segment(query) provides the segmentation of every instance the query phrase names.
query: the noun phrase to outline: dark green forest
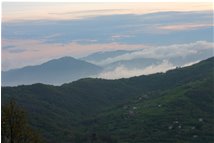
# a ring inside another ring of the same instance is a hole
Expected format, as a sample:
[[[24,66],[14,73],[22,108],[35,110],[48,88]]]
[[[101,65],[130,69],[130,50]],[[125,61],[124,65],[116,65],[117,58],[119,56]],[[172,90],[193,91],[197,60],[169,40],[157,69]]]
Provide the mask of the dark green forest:
[[[214,143],[214,58],[210,58],[188,67],[174,69],[167,72],[116,80],[109,80],[89,78],[83,79],[70,83],[59,86],[55,86],[42,84],[25,85],[14,87],[2,87],[2,106],[4,106],[13,99],[21,107],[26,110],[27,116],[31,127],[43,136],[47,143],[173,143]]]

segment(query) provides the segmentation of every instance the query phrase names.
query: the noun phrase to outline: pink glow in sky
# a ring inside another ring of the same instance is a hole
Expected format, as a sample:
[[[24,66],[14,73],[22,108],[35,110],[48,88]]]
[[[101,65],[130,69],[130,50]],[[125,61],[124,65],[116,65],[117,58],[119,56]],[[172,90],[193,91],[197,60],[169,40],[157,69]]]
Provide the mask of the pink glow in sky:
[[[102,15],[125,14],[142,14],[155,12],[170,11],[198,11],[213,10],[212,3],[168,3],[170,2],[152,3],[49,3],[45,2],[41,3],[31,2],[26,3],[26,2],[19,3],[13,2],[4,2],[2,6],[2,21],[27,20],[50,19],[54,20],[71,19],[77,19],[94,16]]]
[[[42,2],[38,3],[34,2],[3,2],[2,7],[2,21],[5,26],[2,26],[4,31],[2,35],[2,63],[2,68],[5,70],[30,65],[38,64],[51,59],[66,56],[71,56],[78,57],[85,56],[91,53],[99,51],[122,50],[120,49],[130,50],[149,47],[154,43],[145,44],[139,40],[143,40],[150,36],[150,39],[154,40],[155,35],[158,37],[155,41],[163,41],[167,39],[171,39],[170,32],[177,32],[188,30],[192,30],[213,27],[213,23],[209,21],[212,17],[212,14],[208,14],[214,9],[212,3],[168,3],[164,2],[160,3],[83,3],[52,3]],[[106,15],[110,16],[114,15],[118,15],[116,22],[115,19],[105,19],[107,22],[96,25],[99,20],[94,23],[93,19],[90,19],[89,26],[85,22],[76,24],[74,30],[70,24],[77,19],[82,19]],[[64,24],[53,27],[56,25],[47,25],[41,31],[42,23],[37,23],[36,26],[31,23],[26,26],[26,20],[34,20],[34,22],[38,20],[46,20],[52,24],[53,20],[63,21],[64,20],[71,20],[72,22],[67,25],[68,30],[63,28]],[[136,17],[142,15],[157,12],[169,12],[170,14],[166,15],[155,15],[148,17],[140,17],[138,22],[135,18],[132,23],[126,19],[124,23],[117,20],[120,20],[120,16],[126,14],[132,14]],[[189,14],[180,15],[183,21],[177,21],[176,17],[171,16],[171,12],[186,12]],[[195,12],[200,14],[200,12],[209,13],[202,16],[201,17],[207,21],[202,20],[196,16],[193,18],[187,15]],[[205,39],[197,39],[197,36],[195,41],[188,41],[187,43],[198,41],[202,41]],[[147,23],[145,23],[143,18],[147,18]],[[185,20],[189,20],[193,19],[193,21],[187,22]],[[18,27],[23,23],[24,27]],[[63,43],[66,39],[70,40]],[[161,35],[160,39],[157,35]],[[164,38],[168,35],[169,38]],[[203,35],[210,35],[206,33]],[[165,21],[162,23],[159,21]],[[136,41],[140,41],[138,44]],[[47,41],[50,39],[51,42]]]
[[[9,45],[13,45],[16,47],[22,47],[20,48],[16,48],[14,52],[10,50],[2,50],[2,57],[3,61],[2,68],[6,69],[10,69],[12,67],[21,67],[27,65],[33,65],[42,63],[49,60],[50,59],[66,56],[76,55],[76,57],[80,57],[94,52],[101,51],[121,50],[125,50],[129,49],[132,50],[137,49],[144,48],[147,46],[141,45],[135,45],[137,44],[129,45],[116,43],[102,44],[96,44],[84,45],[76,43],[60,44],[46,43],[46,44],[36,40],[2,40],[2,42],[5,46]],[[30,49],[28,48],[31,47]],[[12,62],[15,61],[17,62]]]

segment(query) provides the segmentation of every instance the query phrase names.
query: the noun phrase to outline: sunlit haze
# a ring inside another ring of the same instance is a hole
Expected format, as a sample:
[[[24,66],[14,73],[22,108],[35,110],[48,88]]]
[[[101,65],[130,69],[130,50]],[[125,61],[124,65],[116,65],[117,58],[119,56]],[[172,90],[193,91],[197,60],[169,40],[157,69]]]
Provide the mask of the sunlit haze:
[[[165,2],[159,3],[44,3],[46,2],[38,3],[33,2],[29,3],[24,2],[22,3],[8,2],[4,2],[2,8],[2,13],[3,21],[24,20],[37,20],[42,19],[51,20],[74,19],[85,18],[93,16],[103,15],[126,14],[143,14],[155,12],[170,11],[199,11],[212,10],[212,3],[163,3]]]

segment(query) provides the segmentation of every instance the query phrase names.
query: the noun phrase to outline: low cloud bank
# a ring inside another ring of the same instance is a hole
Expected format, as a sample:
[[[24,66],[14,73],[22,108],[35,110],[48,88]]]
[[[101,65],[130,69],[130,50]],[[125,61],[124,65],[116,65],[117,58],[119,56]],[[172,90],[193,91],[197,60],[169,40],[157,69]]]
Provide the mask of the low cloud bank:
[[[95,63],[95,64],[103,66],[105,69],[106,65],[108,65],[112,63],[120,61],[131,60],[139,58],[146,58],[155,59],[161,62],[157,63],[153,63],[150,65],[146,67],[138,68],[129,68],[125,65],[127,64],[122,64],[115,68],[114,69],[105,71],[98,75],[97,77],[107,79],[129,78],[130,77],[142,75],[146,75],[159,72],[165,72],[170,69],[172,69],[176,67],[182,67],[189,66],[203,60],[213,56],[214,52],[214,45],[212,42],[202,41],[197,41],[193,43],[181,44],[177,44],[165,46],[156,46],[144,48],[139,50],[124,54],[118,56],[113,58],[107,58],[100,61],[93,62]]]
[[[143,69],[129,69],[123,66],[120,66],[111,71],[105,71],[98,75],[97,77],[100,78],[108,79],[112,79],[127,78],[135,76],[144,75],[160,72],[164,72],[170,69],[176,68],[172,65],[172,64],[165,60],[166,61],[164,61],[160,64],[156,65],[152,65],[147,67]]]
[[[104,59],[100,61],[89,61],[91,62],[98,65],[106,65],[115,62],[123,60],[130,60],[138,58],[151,58],[163,60],[166,59],[174,58],[178,57],[183,58],[187,57],[200,55],[206,52],[208,53],[207,57],[208,57],[213,54],[214,49],[214,45],[212,42],[202,41],[197,41],[193,43],[181,44],[176,44],[164,46],[155,46],[147,47],[137,51],[135,51],[118,56],[117,57]],[[200,60],[202,59],[197,59]]]

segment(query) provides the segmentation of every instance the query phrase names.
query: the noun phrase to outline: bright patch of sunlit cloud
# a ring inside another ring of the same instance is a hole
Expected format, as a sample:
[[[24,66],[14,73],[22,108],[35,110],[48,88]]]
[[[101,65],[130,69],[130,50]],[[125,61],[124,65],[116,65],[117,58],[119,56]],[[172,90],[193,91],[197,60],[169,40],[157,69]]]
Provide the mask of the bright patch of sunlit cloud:
[[[209,27],[214,26],[214,24],[201,24],[187,23],[188,24],[183,24],[169,25],[159,26],[158,28],[162,30],[179,31],[184,30],[191,30],[196,29]]]
[[[176,67],[172,65],[174,64],[172,64],[165,60],[165,62],[164,60],[161,64],[153,65],[149,66],[143,69],[130,69],[123,66],[120,66],[114,69],[115,70],[107,71],[103,72],[97,76],[98,78],[111,79],[127,78],[135,76],[144,75],[146,75],[159,72],[164,72],[170,69],[174,68]]]

